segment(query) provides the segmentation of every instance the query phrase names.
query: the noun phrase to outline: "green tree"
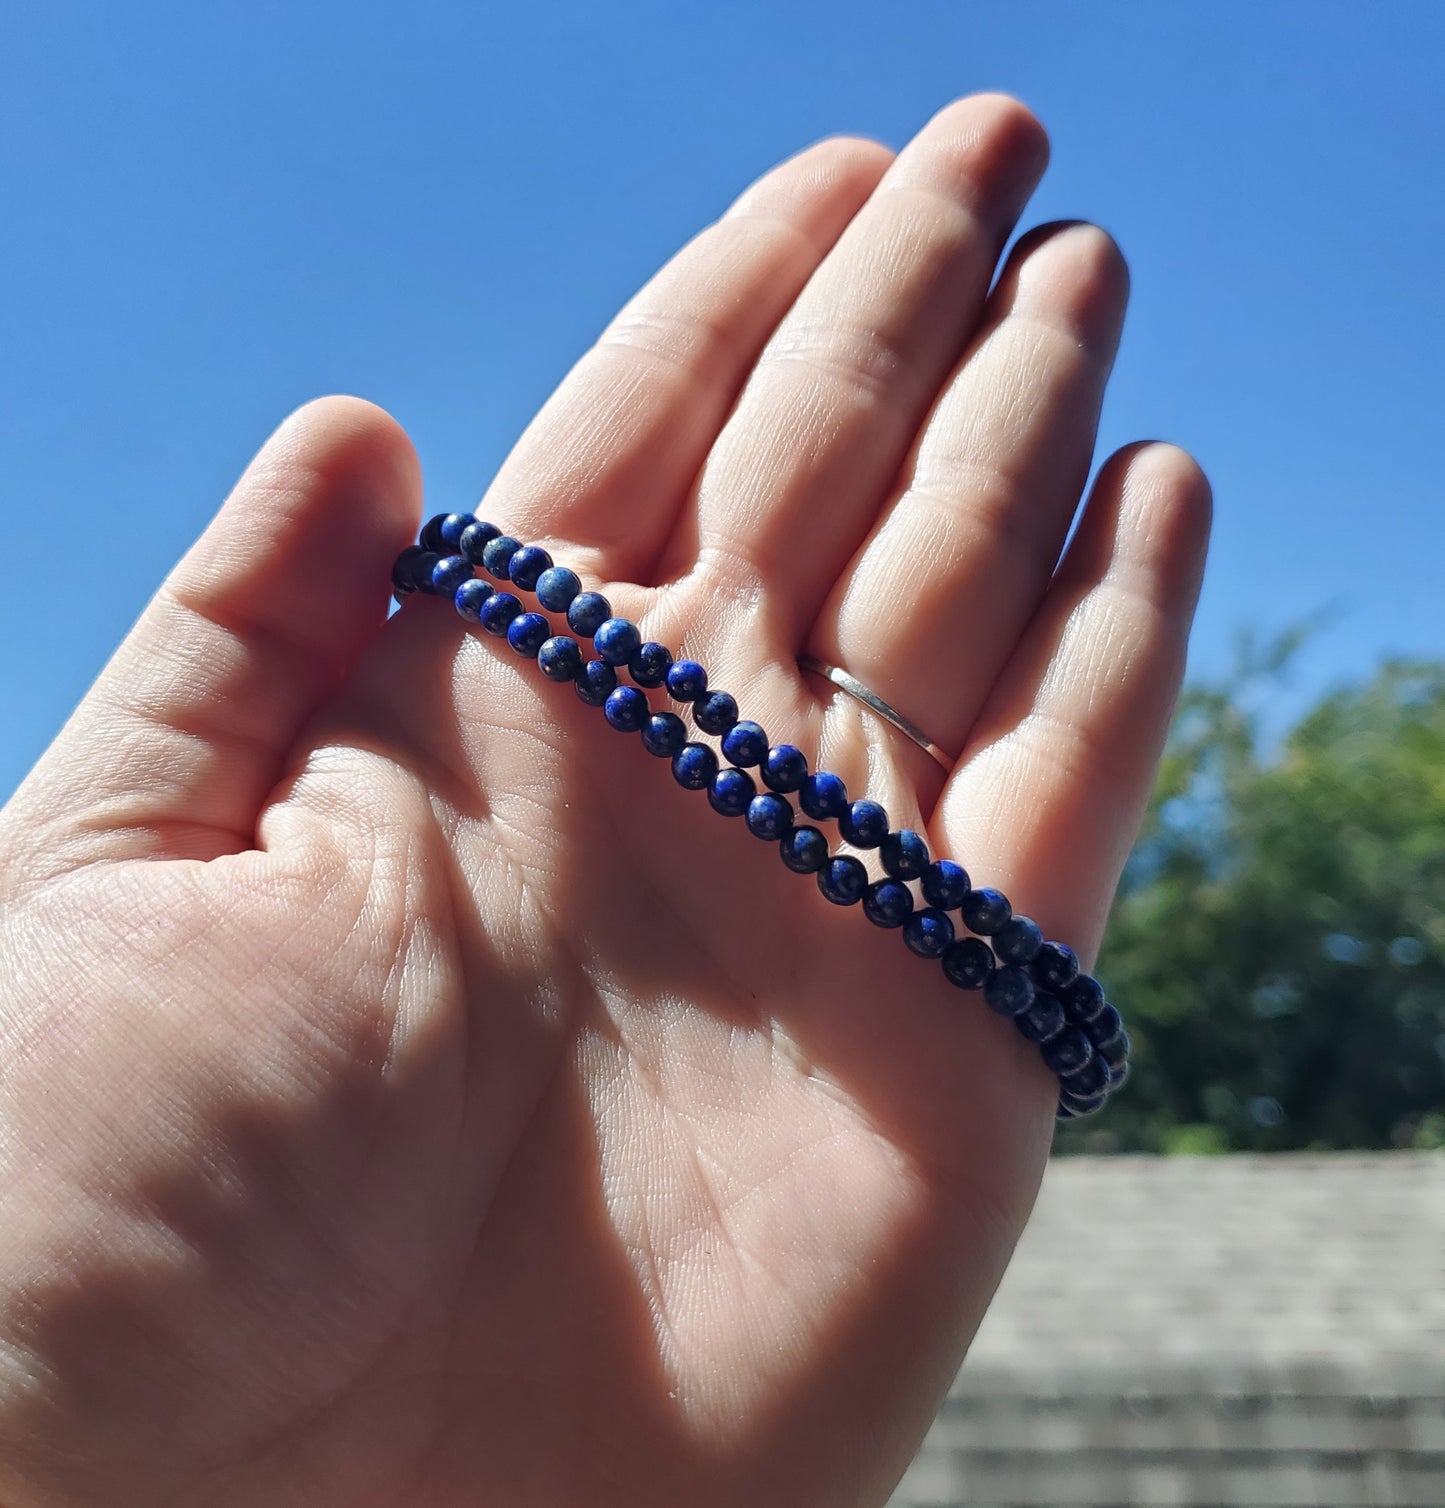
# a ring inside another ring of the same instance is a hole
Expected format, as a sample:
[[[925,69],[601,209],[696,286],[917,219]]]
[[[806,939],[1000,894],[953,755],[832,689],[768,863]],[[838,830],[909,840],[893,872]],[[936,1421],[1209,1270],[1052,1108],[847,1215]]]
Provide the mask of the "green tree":
[[[1191,1151],[1445,1144],[1445,663],[1388,663],[1368,684],[1328,696],[1269,751],[1260,734],[1259,693],[1270,689],[1295,646],[1289,641],[1250,661],[1228,684],[1192,688],[1183,700],[1140,843],[1129,863],[1099,969],[1126,1010],[1136,1055],[1130,1085],[1101,1119],[1063,1128],[1058,1147]]]

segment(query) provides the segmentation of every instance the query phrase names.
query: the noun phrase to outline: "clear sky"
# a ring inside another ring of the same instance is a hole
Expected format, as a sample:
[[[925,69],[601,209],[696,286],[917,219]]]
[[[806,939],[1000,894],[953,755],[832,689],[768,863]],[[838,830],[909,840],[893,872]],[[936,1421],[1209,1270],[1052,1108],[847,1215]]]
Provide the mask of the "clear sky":
[[[1364,674],[1387,653],[1445,653],[1445,533],[1441,472],[1445,334],[1445,4],[1265,0],[1248,3],[830,0],[826,3],[402,4],[209,0],[170,4],[8,0],[0,10],[0,545],[9,564],[0,610],[0,799],[34,761],[177,554],[192,540],[263,435],[294,405],[322,391],[354,390],[395,412],[419,445],[433,508],[470,507],[531,413],[621,300],[756,173],[812,138],[843,129],[899,143],[941,102],[975,88],[1004,88],[1028,101],[1054,136],[1054,162],[1029,218],[1092,217],[1115,233],[1132,265],[1135,293],[1099,453],[1137,436],[1166,436],[1194,449],[1214,479],[1219,525],[1191,663],[1198,674],[1224,669],[1241,627],[1277,628],[1331,608],[1298,668],[1294,697]]]

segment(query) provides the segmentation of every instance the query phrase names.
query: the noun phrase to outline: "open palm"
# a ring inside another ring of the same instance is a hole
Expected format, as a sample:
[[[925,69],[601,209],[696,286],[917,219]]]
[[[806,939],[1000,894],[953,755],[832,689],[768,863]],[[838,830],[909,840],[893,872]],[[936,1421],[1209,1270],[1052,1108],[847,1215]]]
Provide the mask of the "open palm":
[[[395,424],[359,400],[306,407],[274,436],[0,820],[0,1500],[31,1505],[838,1505],[882,1503],[909,1459],[991,1295],[1030,1206],[1050,1140],[1055,1086],[1034,1048],[853,908],[839,909],[582,702],[434,600],[415,598],[383,626],[386,573],[422,511],[415,458]],[[650,636],[700,660],[774,739],[795,743],[1087,955],[1096,946],[1173,704],[1207,534],[1208,490],[1192,461],[1170,446],[1135,446],[1105,465],[1066,553],[1126,297],[1126,273],[1108,237],[1088,226],[1052,226],[1024,237],[990,293],[995,264],[1045,161],[1043,132],[1019,104],[978,96],[942,111],[898,158],[865,141],[827,141],[767,175],[629,304],[526,434],[479,511],[578,570]],[[796,664],[802,652],[848,668],[959,756],[952,772]]]

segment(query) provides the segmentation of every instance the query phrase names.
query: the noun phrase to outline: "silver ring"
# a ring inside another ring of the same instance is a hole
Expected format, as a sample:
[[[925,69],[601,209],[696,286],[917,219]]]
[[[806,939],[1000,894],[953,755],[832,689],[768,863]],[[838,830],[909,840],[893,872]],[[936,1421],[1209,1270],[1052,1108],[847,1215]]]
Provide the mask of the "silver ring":
[[[804,654],[797,660],[801,669],[823,676],[840,689],[874,711],[935,759],[946,772],[952,772],[954,760],[917,726],[878,696],[871,689],[844,670]]]

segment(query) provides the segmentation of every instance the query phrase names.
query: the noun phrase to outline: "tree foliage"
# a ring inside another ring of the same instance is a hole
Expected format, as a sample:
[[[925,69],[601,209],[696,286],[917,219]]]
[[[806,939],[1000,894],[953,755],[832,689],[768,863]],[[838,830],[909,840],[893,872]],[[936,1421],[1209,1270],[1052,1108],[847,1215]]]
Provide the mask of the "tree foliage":
[[[1228,684],[1194,687],[1184,696],[1143,833],[1126,871],[1098,972],[1124,1007],[1135,1050],[1131,1082],[1102,1117],[1060,1130],[1059,1149],[1220,1150],[1445,1145],[1445,663],[1389,663],[1367,684],[1328,696],[1271,748],[1261,735],[1261,711],[1295,645],[1286,642],[1250,659]]]

